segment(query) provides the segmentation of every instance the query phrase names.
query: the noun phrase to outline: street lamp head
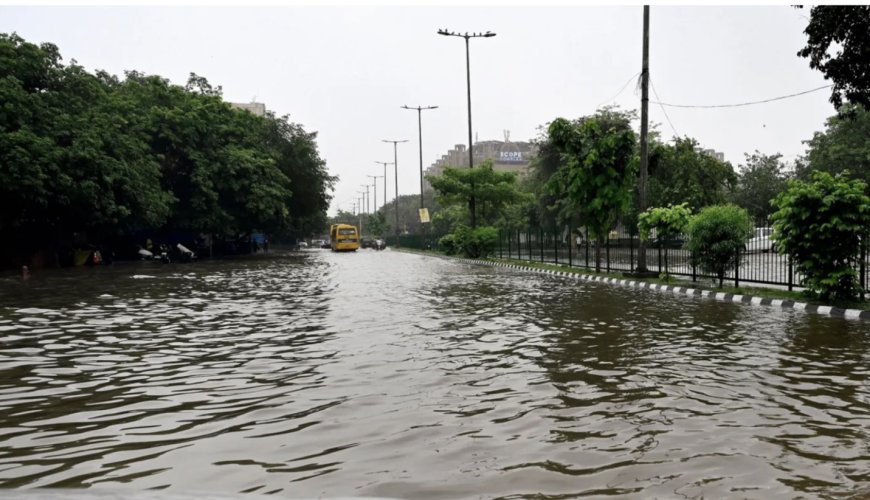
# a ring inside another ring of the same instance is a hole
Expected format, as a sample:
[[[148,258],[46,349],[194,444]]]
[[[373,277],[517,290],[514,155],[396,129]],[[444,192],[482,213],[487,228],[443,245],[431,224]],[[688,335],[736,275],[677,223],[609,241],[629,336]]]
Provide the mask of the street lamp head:
[[[488,31],[482,36],[487,37],[492,37],[496,36],[496,34],[489,31]]]

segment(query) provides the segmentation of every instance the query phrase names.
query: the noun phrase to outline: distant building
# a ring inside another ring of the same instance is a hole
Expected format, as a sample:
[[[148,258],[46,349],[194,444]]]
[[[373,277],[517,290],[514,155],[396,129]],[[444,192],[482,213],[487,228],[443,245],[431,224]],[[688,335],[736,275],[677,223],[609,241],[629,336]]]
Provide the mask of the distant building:
[[[474,166],[478,165],[487,160],[493,160],[493,170],[503,172],[515,172],[521,177],[528,174],[529,166],[537,151],[534,145],[529,142],[511,142],[509,131],[505,131],[505,141],[490,140],[486,141],[475,141],[474,146]],[[437,176],[442,174],[445,168],[462,168],[468,166],[468,153],[466,144],[457,144],[425,170],[425,176]],[[426,188],[431,189],[427,181]]]
[[[724,162],[725,160],[724,153],[716,151],[712,149],[707,149],[699,147],[695,147],[695,151],[699,153],[707,155],[717,159],[718,160]]]
[[[266,108],[264,103],[250,102],[252,103],[229,103],[231,107],[238,109],[245,110],[257,116],[261,116],[261,117],[266,115]]]

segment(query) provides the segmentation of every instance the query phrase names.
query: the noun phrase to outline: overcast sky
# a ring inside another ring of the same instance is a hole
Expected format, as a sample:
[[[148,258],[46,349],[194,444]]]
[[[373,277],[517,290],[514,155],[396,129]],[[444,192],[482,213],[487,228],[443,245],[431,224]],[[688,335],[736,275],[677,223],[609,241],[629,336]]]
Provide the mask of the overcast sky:
[[[633,78],[641,69],[642,7],[552,6],[289,6],[250,7],[208,6],[177,7],[165,6],[28,7],[0,6],[0,32],[17,32],[29,42],[57,44],[66,61],[74,58],[88,70],[103,69],[118,75],[133,69],[162,76],[182,85],[191,71],[206,77],[214,85],[222,85],[226,101],[265,103],[268,109],[318,133],[319,149],[331,173],[339,176],[331,211],[349,208],[372,175],[383,175],[383,168],[374,161],[393,161],[393,147],[381,139],[410,139],[398,146],[399,194],[419,194],[418,113],[399,106],[438,105],[439,109],[423,113],[423,164],[425,169],[454,145],[467,143],[466,59],[463,39],[436,35],[437,28],[466,32],[494,31],[497,37],[471,40],[471,77],[474,132],[480,140],[503,140],[506,129],[514,142],[535,138],[538,127],[557,117],[572,118],[593,113],[597,107],[608,103],[639,110],[640,98]],[[808,13],[788,6],[651,7],[650,76],[659,99],[665,103],[703,105],[728,104],[765,99],[804,91],[830,83],[795,53],[803,47]],[[722,151],[735,168],[743,162],[745,152],[781,153],[790,161],[806,150],[802,142],[823,128],[824,120],[833,113],[827,89],[774,103],[727,109],[667,109],[670,125],[660,106],[650,104],[650,116],[665,138],[677,134],[696,138],[702,146]],[[392,165],[387,180],[390,200],[394,194]],[[383,179],[378,179],[378,206],[383,205]]]

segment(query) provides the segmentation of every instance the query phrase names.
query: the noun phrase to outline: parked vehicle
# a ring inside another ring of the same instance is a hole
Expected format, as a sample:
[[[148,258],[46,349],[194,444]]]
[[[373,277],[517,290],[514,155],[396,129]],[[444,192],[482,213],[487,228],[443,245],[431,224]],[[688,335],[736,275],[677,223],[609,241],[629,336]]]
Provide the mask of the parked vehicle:
[[[373,244],[373,248],[376,250],[383,250],[386,248],[386,244],[385,240],[381,239],[376,239]]]
[[[754,237],[748,240],[744,248],[747,253],[759,253],[776,252],[777,248],[775,242],[771,239],[772,233],[772,227],[757,227],[755,230]]]

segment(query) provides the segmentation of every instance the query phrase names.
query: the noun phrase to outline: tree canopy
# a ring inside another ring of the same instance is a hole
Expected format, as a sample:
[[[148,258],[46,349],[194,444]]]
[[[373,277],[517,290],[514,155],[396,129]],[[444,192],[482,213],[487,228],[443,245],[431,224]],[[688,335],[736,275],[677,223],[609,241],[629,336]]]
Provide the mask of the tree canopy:
[[[745,164],[741,166],[738,178],[737,186],[732,196],[734,203],[746,209],[757,225],[762,225],[775,210],[771,203],[776,196],[785,190],[790,176],[786,173],[784,165],[779,154],[767,155],[757,152],[745,155]]]
[[[809,58],[811,68],[820,70],[826,77],[834,82],[830,100],[836,108],[840,108],[844,101],[861,104],[866,107],[870,107],[870,30],[870,5],[822,5],[812,7],[810,11],[810,21],[804,32],[808,36],[807,45],[797,53],[800,57]]]
[[[798,169],[798,176],[804,180],[809,180],[814,171],[823,171],[835,175],[849,170],[851,177],[864,181],[865,185],[870,185],[870,125],[870,114],[866,107],[858,105],[846,105],[846,112],[843,116],[835,115],[826,120],[825,130],[816,132],[812,139],[804,142],[808,147],[802,168]]]
[[[696,140],[687,137],[675,139],[673,145],[656,141],[651,144],[649,167],[649,206],[659,206],[676,205],[686,202],[691,209],[696,211],[706,206],[724,203],[729,193],[735,186],[737,177],[730,163],[721,161],[714,157],[701,151]]]
[[[317,151],[316,136],[284,117],[261,117],[232,108],[222,100],[220,87],[212,87],[206,79],[193,73],[185,86],[174,85],[162,77],[131,71],[122,79],[101,71],[91,75],[74,62],[64,66],[58,48],[51,44],[33,45],[15,34],[0,34],[0,173],[0,240],[12,242],[17,259],[37,251],[79,245],[133,240],[144,233],[233,236],[254,231],[303,233],[323,223],[333,183]]]
[[[605,109],[592,116],[584,117],[571,121],[559,117],[550,124],[548,131],[552,143],[559,153],[559,166],[547,183],[548,190],[556,199],[554,207],[562,221],[569,221],[575,217],[586,224],[597,241],[596,250],[596,269],[600,264],[600,242],[605,240],[618,215],[626,209],[631,201],[637,163],[633,161],[636,137],[631,127],[629,114],[620,111]]]

